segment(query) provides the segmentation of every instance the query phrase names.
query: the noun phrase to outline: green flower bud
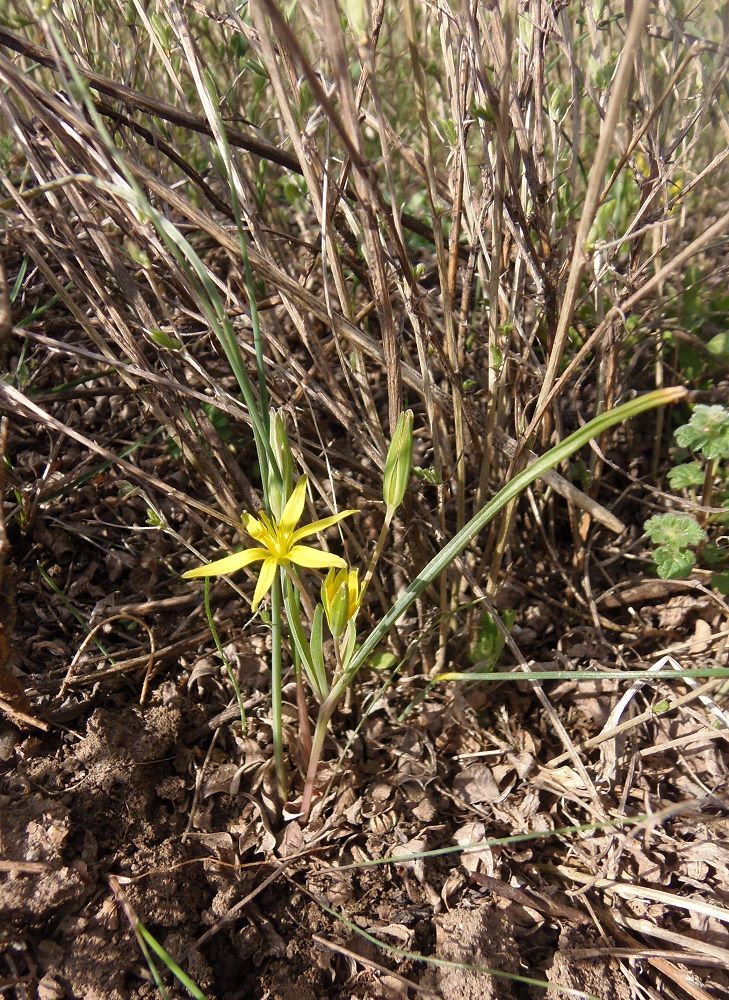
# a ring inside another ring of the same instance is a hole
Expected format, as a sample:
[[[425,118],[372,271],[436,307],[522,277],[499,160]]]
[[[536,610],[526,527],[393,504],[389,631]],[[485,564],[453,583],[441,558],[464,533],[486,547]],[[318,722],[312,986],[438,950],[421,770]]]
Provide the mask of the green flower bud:
[[[271,449],[276,460],[277,468],[270,467],[268,471],[267,494],[272,515],[278,522],[281,518],[286,504],[292,492],[294,463],[293,458],[288,441],[284,411],[280,409],[270,411],[270,425],[269,438]]]
[[[387,514],[390,518],[402,503],[411,473],[413,438],[413,414],[411,410],[405,410],[400,416],[387,455],[383,479],[383,498],[387,508]]]

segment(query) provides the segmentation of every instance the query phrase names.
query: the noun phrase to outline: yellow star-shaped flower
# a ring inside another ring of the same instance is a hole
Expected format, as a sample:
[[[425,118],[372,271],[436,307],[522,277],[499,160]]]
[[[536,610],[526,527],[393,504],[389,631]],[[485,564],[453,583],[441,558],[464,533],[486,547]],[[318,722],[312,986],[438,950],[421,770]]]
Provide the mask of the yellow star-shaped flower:
[[[246,531],[261,546],[246,549],[224,558],[188,571],[182,575],[187,579],[230,574],[257,561],[263,561],[253,598],[252,611],[255,611],[272,586],[277,568],[292,563],[306,568],[323,569],[332,567],[346,568],[346,562],[339,556],[299,543],[303,538],[320,532],[358,511],[346,510],[306,525],[300,528],[296,528],[304,509],[307,480],[305,476],[300,478],[288,501],[278,522],[262,512],[257,518],[247,513],[243,515]]]

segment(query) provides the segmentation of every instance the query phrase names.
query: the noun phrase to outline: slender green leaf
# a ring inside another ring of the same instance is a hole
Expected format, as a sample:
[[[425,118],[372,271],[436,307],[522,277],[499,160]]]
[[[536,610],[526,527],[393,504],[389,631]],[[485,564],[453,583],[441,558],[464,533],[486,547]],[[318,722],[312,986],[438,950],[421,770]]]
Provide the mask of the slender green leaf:
[[[284,593],[284,600],[287,620],[294,647],[300,659],[310,685],[319,701],[323,701],[328,693],[328,685],[321,655],[315,656],[312,651],[315,641],[313,636],[310,644],[305,631],[301,617],[299,599],[291,581],[287,578]]]
[[[388,864],[399,865],[414,861],[457,855],[466,855],[490,852],[501,847],[555,838],[564,838],[572,835],[639,825],[645,823],[648,817],[645,813],[632,816],[623,816],[593,823],[578,824],[552,829],[532,831],[488,838],[463,845],[450,845],[440,848],[374,858],[336,866],[336,872],[340,872],[378,867]]]
[[[352,618],[348,623],[345,631],[342,649],[342,662],[346,670],[354,651],[357,635],[356,625]]]
[[[208,1000],[205,995],[183,970],[179,966],[164,948],[145,927],[142,923],[138,921],[136,928],[146,943],[195,1000]]]
[[[540,670],[532,672],[510,671],[494,671],[490,672],[472,671],[465,672],[451,671],[442,673],[433,678],[433,682],[454,681],[529,682],[536,683],[548,680],[572,680],[585,681],[608,680],[632,680],[671,679],[676,680],[684,678],[729,678],[729,668],[717,667],[717,668],[645,671],[619,670],[600,670],[576,671],[564,670]]]
[[[317,675],[320,681],[321,692],[328,693],[329,688],[323,653],[323,629],[324,611],[321,604],[317,604],[314,612],[314,616],[312,626],[311,640],[312,658]]]

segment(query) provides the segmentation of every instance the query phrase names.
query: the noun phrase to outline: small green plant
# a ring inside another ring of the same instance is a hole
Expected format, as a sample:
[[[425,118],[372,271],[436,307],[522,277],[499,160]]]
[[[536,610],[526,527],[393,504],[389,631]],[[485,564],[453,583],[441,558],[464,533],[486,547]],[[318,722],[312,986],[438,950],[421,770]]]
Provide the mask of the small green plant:
[[[251,609],[255,613],[263,600],[271,591],[271,615],[273,628],[272,691],[274,757],[280,795],[285,801],[288,785],[282,744],[281,653],[282,600],[288,627],[296,673],[302,745],[308,748],[310,763],[301,811],[307,813],[311,802],[316,771],[331,713],[319,717],[312,745],[308,732],[304,675],[319,704],[329,704],[333,688],[338,691],[356,647],[356,617],[368,585],[381,554],[393,516],[401,504],[410,478],[413,432],[413,413],[408,410],[400,416],[386,459],[383,477],[384,524],[361,584],[358,568],[350,568],[340,556],[300,543],[304,538],[323,532],[358,511],[345,510],[298,528],[306,498],[307,478],[303,475],[292,492],[293,464],[282,413],[270,414],[270,445],[279,475],[272,475],[267,492],[271,513],[243,514],[244,529],[258,545],[183,573],[188,579],[228,574],[262,561]],[[314,604],[297,567],[316,570],[329,569],[320,589],[320,603]],[[331,650],[331,664],[326,663],[325,650]]]
[[[144,925],[137,919],[134,929],[136,937],[153,978],[163,1000],[169,1000],[169,993],[164,985],[153,957],[153,953],[161,961],[185,989],[194,1000],[207,1000],[206,996],[197,985],[184,971]]]
[[[644,525],[645,530],[656,547],[653,552],[653,556],[659,576],[664,579],[683,579],[689,576],[695,565],[696,559],[695,549],[707,540],[707,534],[692,515],[681,513],[669,513],[651,517]]]
[[[653,516],[645,522],[644,528],[655,547],[653,555],[659,577],[665,579],[685,579],[692,573],[698,559],[715,570],[711,583],[725,593],[728,574],[721,571],[729,556],[721,546],[721,530],[727,526],[729,515],[726,469],[722,464],[729,456],[729,408],[719,405],[699,405],[695,407],[689,422],[675,430],[675,440],[680,447],[698,455],[696,459],[675,466],[668,474],[669,485],[675,492],[683,491],[704,508],[700,519],[688,513],[669,513]],[[708,509],[715,505],[722,509],[711,514]]]
[[[275,766],[281,804],[286,802],[289,784],[282,739],[282,666],[284,650],[284,625],[288,627],[289,649],[296,679],[300,745],[309,759],[300,808],[302,819],[308,819],[316,786],[317,771],[331,719],[362,667],[371,662],[392,629],[423,592],[509,502],[519,496],[531,483],[612,426],[648,410],[686,397],[684,388],[660,389],[604,412],[518,473],[486,504],[457,533],[412,580],[384,616],[358,642],[357,619],[368,586],[384,546],[393,516],[403,502],[411,472],[414,415],[408,410],[400,416],[385,460],[382,492],[385,509],[382,528],[360,585],[358,567],[351,567],[337,555],[299,544],[303,538],[322,531],[354,513],[348,509],[297,529],[304,507],[307,479],[303,476],[291,490],[293,464],[281,414],[271,414],[267,444],[272,480],[266,489],[268,512],[243,516],[245,530],[259,545],[185,572],[187,578],[208,577],[232,572],[262,562],[253,600],[254,611],[270,592],[272,648],[271,657],[272,723]],[[320,588],[320,600],[314,603],[297,567],[329,570]],[[496,664],[501,637],[486,627],[481,637],[487,662]],[[313,736],[310,732],[307,702],[310,693],[319,705]]]

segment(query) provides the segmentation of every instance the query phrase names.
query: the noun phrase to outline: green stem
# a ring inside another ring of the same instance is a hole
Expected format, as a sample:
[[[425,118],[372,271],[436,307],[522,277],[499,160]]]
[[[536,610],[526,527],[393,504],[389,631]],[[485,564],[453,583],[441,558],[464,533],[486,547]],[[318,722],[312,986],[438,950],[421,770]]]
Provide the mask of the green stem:
[[[302,799],[301,812],[301,817],[304,823],[308,820],[315,786],[316,773],[321,757],[330,720],[344,690],[340,682],[332,690],[325,702],[321,705],[316,723]]]
[[[281,584],[279,572],[274,577],[271,594],[272,640],[271,673],[272,729],[275,768],[279,793],[282,805],[287,801],[287,778],[283,753],[282,722],[282,634],[281,611]]]
[[[305,766],[308,768],[312,747],[311,725],[309,717],[305,685],[304,687],[301,660],[297,657],[295,666],[297,707],[299,719],[299,743],[303,756]]]
[[[716,459],[710,459],[707,463],[705,471],[704,481],[702,491],[702,505],[705,507],[711,507],[713,499],[713,489],[717,463]],[[708,512],[703,512],[701,516],[701,521],[704,526],[708,523],[709,517]]]
[[[354,678],[357,671],[348,667],[347,671],[336,681],[325,701],[321,704],[317,719],[302,800],[302,818],[305,822],[308,818],[315,785],[316,773],[321,756],[329,723],[333,714]]]
[[[376,546],[371,558],[363,581],[361,593],[363,598],[371,580],[382,552],[392,519],[395,512],[388,507],[386,513],[384,521],[377,541]]]

